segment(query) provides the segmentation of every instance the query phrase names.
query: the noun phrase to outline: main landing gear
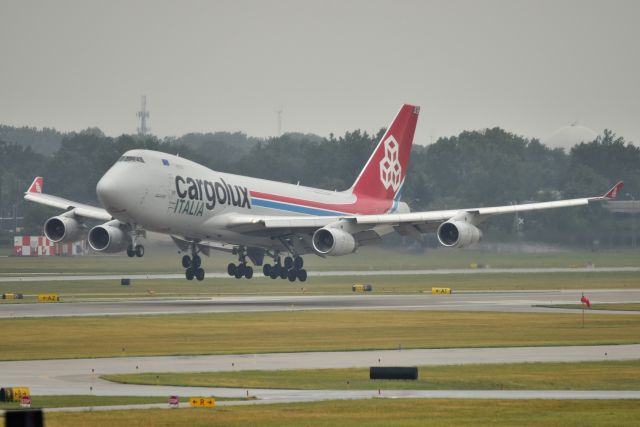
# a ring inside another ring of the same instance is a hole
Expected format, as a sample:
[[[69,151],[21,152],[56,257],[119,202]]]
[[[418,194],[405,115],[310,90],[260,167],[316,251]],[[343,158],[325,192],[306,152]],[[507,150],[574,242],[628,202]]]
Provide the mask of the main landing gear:
[[[253,268],[247,264],[246,257],[247,259],[246,249],[241,247],[237,249],[237,253],[239,257],[239,264],[230,263],[228,264],[227,271],[228,275],[236,278],[237,279],[244,277],[247,279],[251,279],[253,276]]]
[[[278,278],[287,279],[292,282],[299,280],[303,282],[307,280],[307,272],[303,268],[304,263],[302,257],[298,256],[293,257],[287,256],[282,260],[279,253],[268,254],[274,258],[274,264],[263,264],[263,275],[274,279]],[[229,275],[238,279],[242,278],[251,279],[254,273],[253,269],[247,262],[247,248],[242,246],[234,248],[234,253],[238,255],[239,260],[238,264],[232,263],[228,263],[227,272]],[[257,261],[251,258],[254,263],[260,263],[261,259]]]
[[[182,256],[182,265],[185,269],[185,276],[187,280],[193,280],[194,276],[198,281],[202,281],[205,277],[205,273],[201,266],[201,258],[198,254],[197,248],[193,244],[192,252],[192,256],[186,255]]]
[[[274,258],[274,265],[266,264],[263,265],[263,274],[267,277],[274,279],[278,278],[287,279],[291,282],[298,280],[302,282],[306,281],[307,277],[307,273],[303,266],[304,262],[302,257],[298,256],[293,257],[289,256],[285,257],[282,263],[280,256],[276,255]]]

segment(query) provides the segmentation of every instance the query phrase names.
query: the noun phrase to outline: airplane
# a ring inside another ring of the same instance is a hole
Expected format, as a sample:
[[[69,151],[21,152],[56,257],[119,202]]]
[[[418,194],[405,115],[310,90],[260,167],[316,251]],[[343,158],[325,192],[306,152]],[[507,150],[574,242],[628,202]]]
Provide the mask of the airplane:
[[[253,266],[261,266],[266,277],[304,281],[308,279],[302,255],[339,256],[354,253],[359,247],[379,242],[383,236],[395,232],[420,239],[424,233],[435,233],[440,244],[446,247],[467,247],[480,241],[483,233],[477,226],[493,215],[585,205],[613,199],[624,185],[620,181],[603,196],[503,206],[412,212],[401,197],[420,107],[405,103],[400,109],[351,187],[344,191],[333,191],[218,172],[185,158],[157,151],[136,149],[125,152],[97,183],[96,192],[102,208],[78,203],[42,192],[43,178],[37,177],[24,196],[25,200],[65,210],[62,214],[48,219],[44,225],[44,233],[52,242],[69,242],[87,238],[90,247],[97,252],[113,253],[125,251],[129,257],[143,257],[145,249],[140,241],[151,231],[169,235],[184,255],[182,261],[186,279],[202,281],[205,275],[200,254],[209,255],[211,249],[226,251],[236,255],[239,263],[229,263],[226,273],[239,279],[253,277]],[[105,221],[89,229],[87,221]],[[274,263],[264,263],[265,257],[271,258]]]

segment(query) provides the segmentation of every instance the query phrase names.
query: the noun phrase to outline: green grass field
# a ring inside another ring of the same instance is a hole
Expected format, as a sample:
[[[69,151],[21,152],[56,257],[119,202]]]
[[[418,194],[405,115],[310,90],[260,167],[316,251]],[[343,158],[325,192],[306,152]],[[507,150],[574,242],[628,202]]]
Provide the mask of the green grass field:
[[[499,390],[640,390],[640,360],[569,363],[529,363],[507,364],[424,366],[419,367],[419,379],[414,381],[381,381],[369,380],[369,368],[294,370],[215,372],[183,373],[149,373],[125,375],[105,375],[103,379],[131,384],[216,387],[228,387],[248,389],[262,388],[336,390],[364,389],[405,390]]]
[[[468,249],[454,249],[440,248],[419,253],[389,250],[381,247],[363,247],[355,254],[342,257],[321,258],[311,254],[305,257],[306,268],[310,270],[330,270],[439,269],[458,268],[467,269],[474,263],[498,268],[547,267],[585,267],[589,262],[601,267],[640,266],[639,252],[630,250],[593,252],[585,251],[562,251],[538,253],[499,252]],[[0,258],[0,274],[51,273],[77,274],[94,273],[127,273],[131,274],[168,273],[182,273],[178,251],[164,247],[154,247],[150,246],[144,258],[129,258],[124,254],[107,255],[103,254],[96,254],[80,257],[14,257]],[[213,251],[210,257],[203,257],[203,266],[208,271],[224,272],[228,263],[237,260],[232,255]]]
[[[230,313],[191,315],[93,317],[0,319],[0,328],[3,332],[1,359],[6,360],[184,354],[218,354],[375,349],[418,348],[482,347],[565,345],[626,344],[640,342],[640,316],[599,314],[588,318],[583,329],[580,314],[458,312],[392,311],[309,311]]]
[[[147,397],[143,396],[106,396],[84,395],[60,395],[58,396],[31,396],[33,408],[49,408],[66,407],[97,406],[124,405],[134,404],[161,403],[167,403],[167,397],[163,397],[151,396]],[[20,408],[20,402],[0,402],[0,409],[15,409]]]
[[[32,408],[52,408],[94,406],[129,405],[157,403],[164,403],[168,404],[168,396],[110,396],[88,395],[55,395],[53,396],[31,396],[32,402]],[[0,402],[0,410],[12,409],[16,409],[20,408],[20,402]],[[237,398],[215,397],[216,401],[228,401],[249,400],[245,398]],[[181,401],[186,402],[185,397]]]
[[[135,426],[163,426],[180,425],[197,427],[214,425],[235,426],[280,426],[284,425],[305,426],[425,426],[490,426],[494,427],[531,425],[542,426],[636,426],[640,415],[640,406],[636,400],[561,401],[555,400],[481,400],[372,399],[352,401],[330,401],[309,403],[223,407],[204,409],[150,410],[45,414],[46,427],[69,426],[93,426],[97,427],[118,425]]]
[[[0,293],[22,293],[26,295],[25,300],[0,300],[1,303],[23,303],[36,301],[36,295],[40,293],[58,293],[64,302],[72,302],[99,298],[182,297],[203,297],[241,295],[278,295],[297,294],[320,295],[351,294],[353,283],[368,283],[373,285],[373,294],[393,294],[431,293],[431,287],[450,287],[455,292],[489,290],[598,289],[619,289],[640,287],[640,273],[630,272],[618,272],[616,273],[578,273],[496,274],[469,274],[345,277],[323,277],[311,278],[305,283],[274,280],[257,276],[250,280],[224,279],[213,279],[200,282],[181,279],[153,280],[133,280],[131,286],[121,286],[119,280],[96,281],[8,282],[0,282]]]

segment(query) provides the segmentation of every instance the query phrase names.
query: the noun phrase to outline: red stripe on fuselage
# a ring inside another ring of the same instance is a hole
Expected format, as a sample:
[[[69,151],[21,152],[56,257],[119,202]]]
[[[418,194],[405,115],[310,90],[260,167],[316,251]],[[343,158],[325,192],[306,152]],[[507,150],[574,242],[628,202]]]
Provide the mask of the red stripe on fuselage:
[[[355,203],[339,204],[326,203],[309,200],[299,199],[285,196],[270,194],[254,191],[249,191],[252,197],[285,203],[289,203],[303,206],[342,212],[350,214],[383,214],[389,211],[393,204],[393,200],[383,200],[364,197],[356,198]]]

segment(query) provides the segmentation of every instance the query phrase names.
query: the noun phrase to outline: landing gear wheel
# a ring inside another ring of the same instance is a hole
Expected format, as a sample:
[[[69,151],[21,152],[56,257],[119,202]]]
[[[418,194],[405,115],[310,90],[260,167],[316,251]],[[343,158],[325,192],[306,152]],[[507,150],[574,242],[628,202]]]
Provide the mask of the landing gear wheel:
[[[294,282],[296,280],[297,276],[297,271],[293,269],[287,271],[287,277],[290,282]]]
[[[269,276],[272,279],[276,279],[279,277],[280,273],[280,269],[281,269],[280,265],[276,264],[271,269]]]
[[[284,265],[285,269],[289,270],[290,269],[293,267],[293,260],[291,257],[287,256],[284,260]]]
[[[184,255],[182,258],[182,266],[185,268],[189,268],[191,265],[191,259],[188,255]]]
[[[246,279],[251,279],[253,276],[253,268],[250,266],[246,266],[245,268],[244,275]]]
[[[243,277],[245,273],[246,268],[245,264],[238,264],[236,268],[235,275],[236,278],[239,279]]]
[[[143,257],[145,252],[144,246],[140,245],[136,245],[134,250],[137,257]]]
[[[193,268],[197,269],[198,268],[201,266],[201,259],[198,255],[194,255],[192,259],[192,264]]]
[[[297,278],[302,282],[306,281],[307,279],[307,271],[303,269],[301,269],[297,271]]]
[[[302,257],[298,256],[296,256],[293,261],[293,265],[296,270],[302,270],[304,262]]]
[[[193,280],[193,279],[195,275],[194,270],[191,268],[187,268],[185,272],[186,279],[190,281]]]
[[[265,277],[267,277],[271,275],[272,267],[270,264],[264,264],[263,267],[263,273]]]
[[[229,263],[227,269],[229,276],[235,276],[237,269],[236,265],[233,263]]]
[[[203,269],[202,268],[198,268],[195,272],[195,277],[198,281],[202,281],[204,279],[205,275],[205,273]]]
[[[135,249],[134,249],[138,258],[142,258],[144,255],[144,246],[140,245],[136,245]]]
[[[287,279],[289,270],[283,267],[281,267],[279,273],[280,278],[283,279]]]
[[[130,257],[134,257],[135,255],[135,251],[131,245],[130,244],[127,248],[126,252],[129,258]]]

